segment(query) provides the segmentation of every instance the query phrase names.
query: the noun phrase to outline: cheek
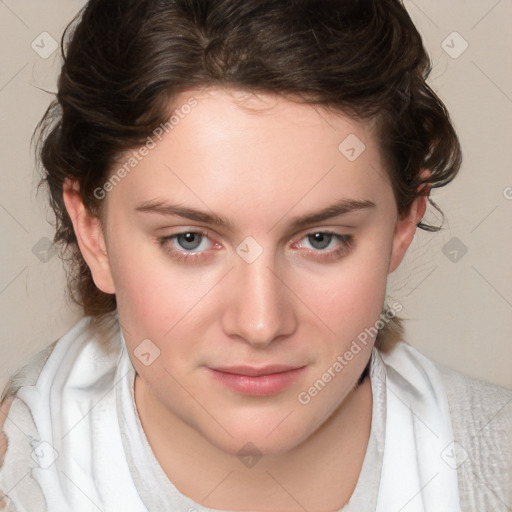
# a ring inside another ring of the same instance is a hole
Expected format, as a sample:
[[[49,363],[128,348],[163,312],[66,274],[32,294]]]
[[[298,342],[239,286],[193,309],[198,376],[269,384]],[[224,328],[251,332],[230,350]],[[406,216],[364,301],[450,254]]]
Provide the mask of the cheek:
[[[122,233],[120,229],[116,234],[116,239],[109,247],[109,253],[116,292],[116,299],[120,317],[123,321],[123,325],[128,332],[135,332],[139,335],[148,337],[158,333],[158,326],[164,327],[168,330],[173,318],[186,301],[188,287],[184,286],[183,278],[178,271],[171,272],[171,263],[166,264],[165,252],[154,242],[146,238],[131,236]]]
[[[166,357],[171,350],[174,360],[180,359],[182,353],[186,355],[201,339],[200,333],[207,328],[207,319],[214,317],[212,311],[212,288],[217,294],[222,292],[221,288],[214,285],[221,280],[223,271],[184,265],[175,263],[167,253],[155,243],[148,240],[141,240],[137,243],[119,244],[124,250],[113,250],[114,267],[113,272],[116,285],[116,297],[119,316],[132,345],[146,338],[154,340]],[[187,343],[170,343],[174,341],[187,339]]]
[[[329,293],[324,293],[322,303],[318,305],[318,310],[322,311],[325,318],[325,322],[333,331],[337,341],[332,347],[341,353],[345,346],[349,345],[363,331],[375,323],[381,313],[385,295],[385,278],[373,269],[364,267],[359,270],[353,269],[351,273],[338,279],[329,289]]]
[[[318,315],[324,326],[328,326],[332,332],[342,344],[355,337],[366,328],[374,324],[381,314],[386,295],[387,273],[391,240],[383,236],[374,236],[362,241],[357,250],[337,266],[333,266],[327,273],[319,275],[316,279],[308,278],[303,288],[308,304],[313,312]]]
[[[147,260],[144,266],[131,269],[127,268],[119,273],[119,277],[123,284],[116,296],[120,316],[129,324],[124,326],[146,337],[162,338],[176,324],[183,318],[197,300],[196,296],[200,293],[184,275],[177,272],[171,272],[167,269],[158,265],[151,265],[151,261]]]

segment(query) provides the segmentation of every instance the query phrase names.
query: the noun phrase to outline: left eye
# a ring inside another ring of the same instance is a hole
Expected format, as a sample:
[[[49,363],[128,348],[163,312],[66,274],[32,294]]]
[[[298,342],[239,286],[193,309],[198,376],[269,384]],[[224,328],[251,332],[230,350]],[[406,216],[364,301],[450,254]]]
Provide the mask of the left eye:
[[[307,239],[313,246],[314,250],[322,250],[327,248],[332,240],[336,237],[342,238],[342,235],[338,235],[334,233],[330,232],[319,232],[312,233],[308,234],[302,239]]]
[[[351,250],[354,246],[354,235],[340,234],[328,231],[316,231],[308,234],[303,237],[302,240],[307,239],[309,243],[313,246],[313,250],[305,252],[313,257],[313,258],[323,262],[331,262],[336,261],[348,255]],[[330,244],[333,239],[337,239],[339,243],[329,250],[325,250]]]

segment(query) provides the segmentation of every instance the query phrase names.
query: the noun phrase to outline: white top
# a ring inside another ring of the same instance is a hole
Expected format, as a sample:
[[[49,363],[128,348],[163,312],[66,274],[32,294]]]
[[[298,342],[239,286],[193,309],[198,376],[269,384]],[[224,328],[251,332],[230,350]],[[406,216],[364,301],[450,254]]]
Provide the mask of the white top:
[[[94,330],[92,320],[86,316],[58,341],[40,353],[10,381],[5,394],[14,398],[3,427],[7,446],[3,464],[0,457],[0,510],[21,512],[112,511],[140,512],[179,511],[220,511],[202,506],[181,493],[169,480],[156,460],[140,423],[133,395],[135,373],[117,322],[107,333]],[[491,511],[512,510],[512,391],[468,378],[435,364],[406,343],[400,342],[387,354],[373,348],[370,365],[370,376],[373,399],[371,432],[361,472],[353,495],[340,512],[400,510],[404,512]],[[0,453],[4,441],[0,436]]]

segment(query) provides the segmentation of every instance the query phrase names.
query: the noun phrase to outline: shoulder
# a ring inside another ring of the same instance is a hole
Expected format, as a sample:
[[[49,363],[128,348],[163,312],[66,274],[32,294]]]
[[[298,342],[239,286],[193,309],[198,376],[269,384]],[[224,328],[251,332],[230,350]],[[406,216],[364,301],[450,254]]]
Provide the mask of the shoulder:
[[[459,426],[464,426],[464,432],[470,434],[476,439],[480,438],[485,432],[492,432],[496,434],[500,432],[510,433],[512,428],[512,390],[478,379],[469,377],[438,363],[434,363],[443,380],[453,421]],[[512,436],[502,436],[503,448],[509,448],[512,441]],[[501,440],[496,437],[496,441]]]
[[[434,363],[444,382],[450,410],[454,435],[462,510],[512,510],[512,390],[461,374],[438,363]]]
[[[16,396],[20,389],[24,387],[37,385],[42,380],[48,380],[52,373],[48,367],[52,369],[54,373],[58,369],[65,373],[66,369],[63,364],[73,365],[82,353],[94,344],[98,345],[107,338],[112,338],[114,322],[100,324],[92,317],[85,316],[81,318],[62,336],[32,357],[11,376],[1,394],[0,403],[11,397]],[[109,350],[108,344],[104,343],[102,349]]]
[[[43,367],[55,347],[55,341],[50,346],[40,351],[14,374],[10,378],[2,393],[0,405],[0,510],[7,512],[17,512],[21,510],[15,504],[16,499],[12,500],[11,496],[22,493],[29,497],[30,501],[37,510],[45,510],[42,492],[31,478],[25,478],[28,471],[32,471],[36,467],[35,460],[31,458],[32,451],[31,440],[37,438],[37,429],[31,413],[26,404],[18,398],[18,390],[25,386],[34,386]]]
[[[56,340],[47,347],[37,353],[15,372],[9,379],[2,392],[0,400],[2,404],[9,399],[12,399],[16,394],[19,388],[23,386],[35,384],[44,365],[50,356],[58,340]]]
[[[90,317],[83,317],[65,334],[46,348],[40,351],[10,377],[2,393],[0,404],[0,511],[19,512],[27,510],[46,511],[45,496],[38,479],[33,477],[41,466],[40,453],[41,441],[53,431],[54,423],[60,421],[60,412],[55,408],[55,404],[60,403],[64,390],[72,389],[76,383],[76,375],[84,375],[80,384],[93,384],[96,379],[101,377],[101,371],[95,376],[95,370],[102,368],[102,362],[106,359],[110,361],[109,368],[115,360],[115,344],[109,344],[107,334],[112,334],[112,323],[102,332],[103,328]]]
[[[417,377],[429,380],[437,399],[446,400],[451,420],[454,440],[453,450],[455,457],[449,464],[457,473],[462,512],[481,510],[512,511],[512,390],[470,377],[435,362],[403,340],[380,351],[384,361],[401,376],[406,376],[409,380]]]

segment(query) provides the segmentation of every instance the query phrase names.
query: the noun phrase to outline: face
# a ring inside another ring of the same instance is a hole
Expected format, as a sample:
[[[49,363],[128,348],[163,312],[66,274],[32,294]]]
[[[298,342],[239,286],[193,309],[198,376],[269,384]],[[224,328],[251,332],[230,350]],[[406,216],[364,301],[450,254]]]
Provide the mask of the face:
[[[266,454],[289,450],[312,434],[340,406],[367,363],[374,341],[371,337],[339,372],[332,367],[365,329],[376,324],[383,307],[387,276],[400,262],[412,238],[419,214],[413,207],[409,217],[399,217],[391,185],[383,167],[372,127],[322,109],[269,95],[254,96],[221,89],[184,92],[174,103],[178,113],[169,131],[147,150],[135,150],[141,160],[125,176],[105,187],[105,217],[98,248],[93,242],[98,224],[78,225],[80,247],[101,290],[116,294],[119,316],[130,356],[141,382],[152,391],[163,411],[181,421],[225,451],[234,453],[250,441]],[[307,392],[330,369],[331,379],[315,394]],[[317,216],[336,204],[342,207]]]

